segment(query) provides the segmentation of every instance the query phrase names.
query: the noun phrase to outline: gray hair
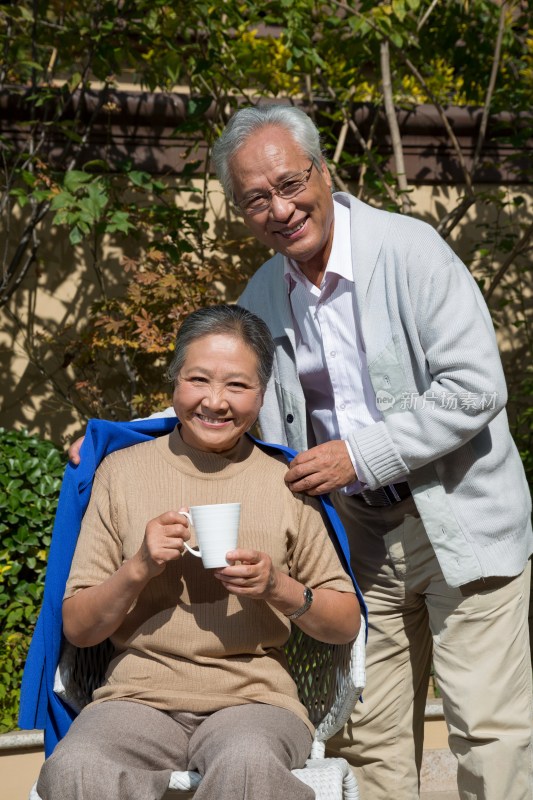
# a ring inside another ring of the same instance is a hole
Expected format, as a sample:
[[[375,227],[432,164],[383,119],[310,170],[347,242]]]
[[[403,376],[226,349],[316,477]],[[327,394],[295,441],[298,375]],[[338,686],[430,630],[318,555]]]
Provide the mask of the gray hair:
[[[182,324],[178,332],[175,344],[175,352],[167,372],[168,379],[175,383],[184,364],[189,345],[203,337],[211,335],[227,334],[239,339],[251,349],[257,357],[259,381],[262,389],[265,390],[272,371],[274,352],[274,342],[266,323],[250,311],[237,305],[222,305],[197,309],[189,315]]]
[[[318,168],[322,160],[319,132],[309,116],[298,107],[282,105],[266,105],[245,107],[237,111],[230,119],[223,132],[213,146],[212,157],[217,175],[226,195],[230,200],[234,200],[230,166],[230,162],[237,151],[253,133],[266,126],[276,126],[284,128],[290,133],[296,143]]]

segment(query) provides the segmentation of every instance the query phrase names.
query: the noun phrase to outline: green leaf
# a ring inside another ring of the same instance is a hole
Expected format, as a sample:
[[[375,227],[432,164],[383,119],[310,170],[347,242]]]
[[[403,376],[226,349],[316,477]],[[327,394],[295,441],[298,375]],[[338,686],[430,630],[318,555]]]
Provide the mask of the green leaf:
[[[84,171],[96,170],[100,170],[106,172],[109,168],[107,162],[102,159],[95,159],[84,163],[83,168],[84,166]]]
[[[74,193],[80,188],[93,180],[93,176],[87,172],[76,170],[71,170],[66,173],[64,181],[64,186],[69,192]]]
[[[74,130],[68,126],[64,125],[62,128],[62,133],[66,138],[75,143],[80,144],[83,140],[82,136]]]
[[[37,62],[30,60],[22,59],[19,63],[20,65],[35,71],[43,72],[45,67]]]
[[[72,76],[68,79],[67,85],[70,92],[75,91],[78,87],[82,80],[82,75],[78,72],[74,72]]]
[[[152,182],[152,178],[149,173],[134,170],[127,173],[129,179],[134,185],[145,188],[150,186]]]
[[[392,30],[389,34],[389,36],[394,45],[399,48],[402,48],[403,44],[404,41],[402,36],[398,31],[394,30]]]
[[[25,184],[33,188],[36,183],[36,176],[31,172],[27,170],[22,170],[19,174]]]
[[[78,226],[74,226],[71,230],[69,234],[69,239],[71,244],[74,245],[80,244],[83,240],[84,236],[81,230]]]
[[[407,12],[405,5],[405,0],[392,0],[392,5],[393,11],[396,17],[402,22],[403,22],[406,16]]]
[[[130,221],[130,215],[126,212],[115,211],[110,217],[106,225],[106,231],[109,233],[121,232],[126,234],[135,228],[134,223]]]
[[[91,192],[88,197],[79,202],[80,216],[83,220],[89,223],[92,223],[100,218],[108,200],[107,196],[103,193],[99,191]]]
[[[50,206],[52,210],[58,210],[70,208],[74,204],[75,200],[74,196],[68,192],[63,191],[53,196]]]

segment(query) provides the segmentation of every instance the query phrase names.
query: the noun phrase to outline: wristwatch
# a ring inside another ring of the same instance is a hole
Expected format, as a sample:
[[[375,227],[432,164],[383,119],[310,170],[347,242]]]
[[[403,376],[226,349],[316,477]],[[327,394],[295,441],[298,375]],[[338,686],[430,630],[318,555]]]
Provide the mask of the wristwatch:
[[[310,607],[313,601],[313,593],[311,589],[306,586],[303,592],[304,602],[302,606],[292,613],[287,615],[288,619],[293,620],[297,619],[305,613]]]

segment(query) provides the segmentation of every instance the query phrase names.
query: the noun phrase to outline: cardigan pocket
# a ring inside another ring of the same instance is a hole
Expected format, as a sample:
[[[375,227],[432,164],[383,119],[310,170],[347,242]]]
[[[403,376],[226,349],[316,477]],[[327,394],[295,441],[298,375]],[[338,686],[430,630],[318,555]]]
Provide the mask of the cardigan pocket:
[[[408,406],[405,400],[415,393],[410,392],[405,371],[403,367],[399,337],[394,335],[384,349],[367,364],[371,381],[375,394],[377,408],[385,417],[389,414],[407,410]]]

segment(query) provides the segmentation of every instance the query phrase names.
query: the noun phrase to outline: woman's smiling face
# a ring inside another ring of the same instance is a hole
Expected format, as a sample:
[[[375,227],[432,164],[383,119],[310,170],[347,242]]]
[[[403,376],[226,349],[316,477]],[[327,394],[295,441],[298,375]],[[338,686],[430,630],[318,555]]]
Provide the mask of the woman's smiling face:
[[[256,354],[241,338],[228,334],[214,334],[204,336],[191,343],[187,348],[184,362],[177,377],[173,397],[173,406],[181,424],[181,434],[185,443],[202,451],[221,453],[232,448],[256,420],[263,401],[263,393],[258,374],[258,363]]]

